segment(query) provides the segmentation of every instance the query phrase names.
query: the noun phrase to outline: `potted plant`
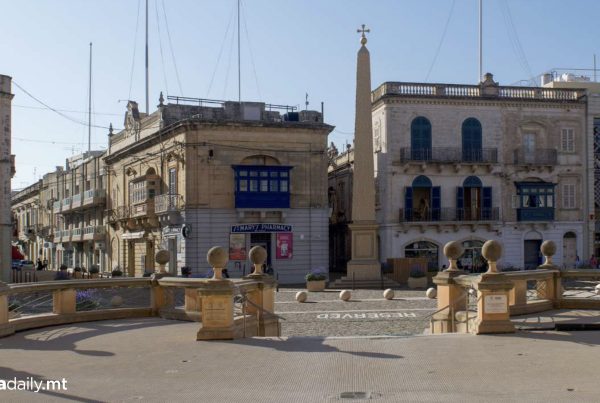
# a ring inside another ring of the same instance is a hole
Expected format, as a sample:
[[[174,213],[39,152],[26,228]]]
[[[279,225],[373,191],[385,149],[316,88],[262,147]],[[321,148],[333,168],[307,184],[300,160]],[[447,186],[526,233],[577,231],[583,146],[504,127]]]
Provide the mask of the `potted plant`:
[[[325,284],[327,277],[325,273],[322,269],[312,269],[305,277],[306,281],[307,291],[323,291],[325,288]]]
[[[90,278],[98,278],[99,276],[99,269],[98,265],[94,265],[89,269]]]
[[[426,274],[422,270],[418,269],[412,269],[409,276],[408,280],[408,284],[409,288],[413,289],[418,288],[426,288],[428,283],[427,280]]]
[[[82,268],[80,267],[74,267],[73,272],[73,277],[76,279],[81,279],[82,277]]]
[[[428,283],[432,283],[434,277],[438,274],[439,270],[438,268],[434,266],[435,267],[428,267],[426,275],[428,282]]]
[[[112,270],[111,275],[113,277],[119,277],[123,275],[123,272],[118,268],[116,268]]]

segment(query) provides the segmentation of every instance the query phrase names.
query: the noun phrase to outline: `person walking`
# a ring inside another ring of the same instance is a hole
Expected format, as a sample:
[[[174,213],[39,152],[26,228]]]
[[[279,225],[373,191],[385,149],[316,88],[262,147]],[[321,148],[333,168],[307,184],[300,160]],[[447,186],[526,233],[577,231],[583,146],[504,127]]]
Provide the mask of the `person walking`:
[[[597,269],[598,263],[598,261],[594,254],[592,255],[589,263],[592,269]]]

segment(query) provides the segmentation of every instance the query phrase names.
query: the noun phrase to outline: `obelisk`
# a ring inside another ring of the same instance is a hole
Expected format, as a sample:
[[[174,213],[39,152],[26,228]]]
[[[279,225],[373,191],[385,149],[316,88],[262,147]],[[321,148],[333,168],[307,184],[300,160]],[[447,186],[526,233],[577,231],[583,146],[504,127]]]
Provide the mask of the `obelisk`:
[[[12,256],[11,251],[12,229],[11,200],[11,179],[13,175],[13,157],[11,154],[11,102],[13,95],[11,92],[11,77],[0,74],[0,282],[9,282],[11,273],[11,262]]]
[[[375,220],[375,188],[372,129],[371,100],[370,55],[366,46],[367,40],[365,33],[370,32],[363,24],[361,29],[356,31],[362,34],[360,40],[361,46],[357,55],[357,68],[355,118],[354,158],[351,225],[349,224],[351,235],[351,258],[347,266],[347,276],[356,280],[374,280],[380,278],[380,264],[378,258],[377,232],[378,226]]]

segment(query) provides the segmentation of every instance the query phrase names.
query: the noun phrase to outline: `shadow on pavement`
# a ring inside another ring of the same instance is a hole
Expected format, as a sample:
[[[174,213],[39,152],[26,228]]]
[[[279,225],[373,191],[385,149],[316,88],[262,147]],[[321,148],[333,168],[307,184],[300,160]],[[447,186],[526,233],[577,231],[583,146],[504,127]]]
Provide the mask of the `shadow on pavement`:
[[[322,337],[289,337],[287,338],[258,338],[244,339],[228,342],[229,343],[273,349],[284,352],[302,352],[325,353],[332,352],[343,353],[361,357],[384,359],[401,359],[405,357],[399,355],[364,351],[353,351],[341,350],[334,346],[325,343],[326,338]]]
[[[79,354],[93,356],[113,356],[114,353],[107,351],[78,349],[75,343],[89,338],[111,333],[121,332],[150,327],[165,326],[180,323],[161,319],[151,319],[145,318],[139,321],[135,320],[122,321],[118,320],[91,322],[85,322],[69,325],[61,325],[19,332],[14,335],[0,339],[0,349],[15,349],[45,351],[72,351]]]
[[[597,331],[581,331],[569,332],[542,330],[530,330],[528,331],[520,331],[509,336],[523,338],[549,341],[570,342],[592,347],[600,345],[600,333]]]

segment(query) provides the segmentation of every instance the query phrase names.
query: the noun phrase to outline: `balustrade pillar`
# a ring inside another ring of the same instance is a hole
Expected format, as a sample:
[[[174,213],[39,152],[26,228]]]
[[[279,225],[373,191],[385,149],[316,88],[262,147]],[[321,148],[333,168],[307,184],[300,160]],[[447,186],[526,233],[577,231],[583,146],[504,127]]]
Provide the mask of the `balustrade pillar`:
[[[8,286],[0,281],[0,337],[7,336],[13,334],[15,330],[13,325],[9,324],[9,314],[8,295],[6,294],[9,290]]]
[[[443,252],[449,261],[449,268],[440,272],[433,278],[433,282],[437,285],[437,290],[438,312],[434,314],[431,326],[431,333],[448,333],[456,331],[456,322],[454,319],[455,312],[462,311],[467,309],[467,299],[461,286],[454,282],[454,278],[466,273],[457,267],[457,261],[462,255],[464,251],[460,242],[453,241],[448,243],[444,247]]]
[[[247,306],[247,313],[256,314],[258,322],[258,336],[279,336],[279,321],[275,316],[271,315],[274,311],[276,283],[272,277],[262,272],[262,266],[267,258],[267,252],[262,246],[254,246],[249,253],[249,258],[254,267],[254,272],[244,278],[260,281],[257,291],[250,292],[247,296],[250,302]]]
[[[497,271],[496,264],[502,254],[502,247],[500,243],[496,241],[487,241],[482,248],[482,255],[488,262],[489,268],[487,272],[482,274],[479,279],[475,284],[478,293],[477,308],[477,317],[475,325],[475,334],[494,333],[514,333],[515,329],[513,324],[510,320],[509,301],[509,296],[511,291],[514,287],[513,283],[504,275]]]
[[[63,289],[53,291],[53,314],[71,314],[76,312],[76,289]]]

